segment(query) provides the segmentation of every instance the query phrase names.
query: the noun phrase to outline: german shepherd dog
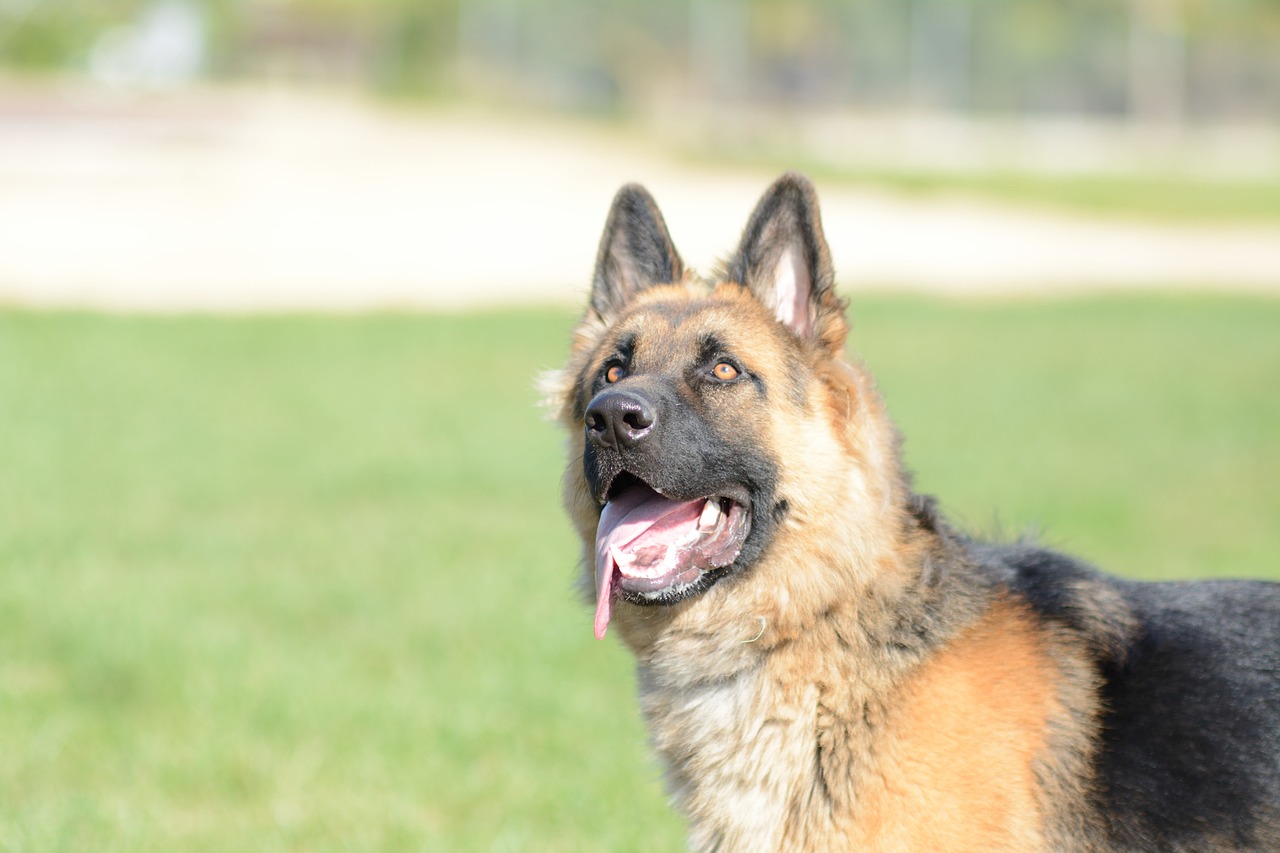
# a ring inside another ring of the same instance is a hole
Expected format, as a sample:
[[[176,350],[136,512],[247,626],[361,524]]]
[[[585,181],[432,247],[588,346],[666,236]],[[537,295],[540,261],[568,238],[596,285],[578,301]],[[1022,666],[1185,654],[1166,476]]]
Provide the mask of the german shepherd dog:
[[[868,372],[842,358],[847,329],[813,188],[805,178],[789,173],[769,188],[750,217],[738,248],[710,284],[685,269],[652,197],[638,185],[622,187],[607,218],[588,307],[575,333],[568,367],[551,377],[552,404],[571,436],[563,499],[585,547],[584,586],[595,606],[595,635],[614,629],[637,658],[640,702],[676,806],[687,817],[691,847],[706,851],[1280,851],[1280,585],[1257,582],[1139,583],[1111,578],[1070,557],[1029,544],[988,544],[948,527],[932,499],[915,494],[901,465],[898,436]]]

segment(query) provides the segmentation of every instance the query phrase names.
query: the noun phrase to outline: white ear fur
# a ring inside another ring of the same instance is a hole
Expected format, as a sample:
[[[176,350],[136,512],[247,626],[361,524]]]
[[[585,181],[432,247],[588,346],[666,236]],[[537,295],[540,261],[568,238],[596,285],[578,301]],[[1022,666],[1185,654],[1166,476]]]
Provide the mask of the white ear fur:
[[[809,302],[812,283],[808,269],[794,247],[786,246],[779,254],[773,273],[774,284],[771,294],[771,307],[777,319],[802,338],[808,337],[812,326],[809,309]]]

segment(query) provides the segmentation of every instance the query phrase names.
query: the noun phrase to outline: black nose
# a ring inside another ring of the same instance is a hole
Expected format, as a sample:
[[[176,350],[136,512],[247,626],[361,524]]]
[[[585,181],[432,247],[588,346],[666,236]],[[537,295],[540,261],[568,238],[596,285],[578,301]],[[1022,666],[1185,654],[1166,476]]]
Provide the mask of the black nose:
[[[585,414],[588,438],[598,445],[618,449],[635,445],[653,430],[657,418],[652,404],[641,394],[623,391],[605,391],[592,400]]]

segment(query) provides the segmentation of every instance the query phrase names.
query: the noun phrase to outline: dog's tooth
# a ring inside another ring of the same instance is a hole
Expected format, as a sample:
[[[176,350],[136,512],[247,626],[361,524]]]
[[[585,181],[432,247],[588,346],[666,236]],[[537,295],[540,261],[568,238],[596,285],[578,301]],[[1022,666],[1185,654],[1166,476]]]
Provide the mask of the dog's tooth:
[[[699,529],[709,529],[715,526],[719,519],[721,514],[720,501],[715,498],[711,498],[706,501],[699,520]]]

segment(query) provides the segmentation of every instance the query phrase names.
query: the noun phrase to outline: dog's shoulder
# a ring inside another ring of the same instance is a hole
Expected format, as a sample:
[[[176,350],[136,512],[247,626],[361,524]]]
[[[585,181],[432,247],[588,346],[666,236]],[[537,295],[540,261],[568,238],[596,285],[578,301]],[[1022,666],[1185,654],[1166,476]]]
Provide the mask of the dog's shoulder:
[[[1123,664],[1140,629],[1140,617],[1122,584],[1078,559],[1029,542],[1008,544],[975,544],[973,551],[982,570],[1016,600],[1023,602],[1042,623],[1066,632],[1076,641],[1086,646],[1092,658],[1101,664]]]
[[[1183,850],[1280,848],[1280,584],[1257,581],[1138,582],[1112,578],[1069,556],[1026,543],[974,547],[979,564],[1042,621],[1048,631],[1064,632],[1086,653],[1099,679],[1095,712],[1099,719],[1094,794],[1095,806],[1113,842],[1124,848]]]

